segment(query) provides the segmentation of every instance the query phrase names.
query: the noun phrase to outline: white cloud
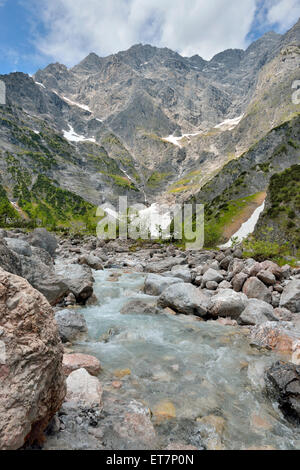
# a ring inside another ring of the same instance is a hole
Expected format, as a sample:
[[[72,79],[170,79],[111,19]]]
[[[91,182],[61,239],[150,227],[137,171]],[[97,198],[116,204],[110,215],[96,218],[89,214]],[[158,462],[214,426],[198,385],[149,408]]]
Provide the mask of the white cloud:
[[[299,19],[300,15],[300,4],[299,0],[280,0],[272,3],[274,4],[269,8],[267,19],[270,24],[278,24],[281,32],[283,32],[290,27]]]
[[[264,2],[268,3],[264,21],[272,23],[280,21],[280,27],[284,29],[298,9],[299,0],[246,0],[80,0],[30,0],[34,7],[36,21],[43,24],[43,33],[36,36],[36,46],[40,52],[53,60],[72,66],[92,51],[102,56],[124,50],[135,44],[140,42],[173,49],[184,55],[198,54],[207,59],[219,52],[228,48],[242,48],[246,46],[246,37],[257,14],[256,6]]]

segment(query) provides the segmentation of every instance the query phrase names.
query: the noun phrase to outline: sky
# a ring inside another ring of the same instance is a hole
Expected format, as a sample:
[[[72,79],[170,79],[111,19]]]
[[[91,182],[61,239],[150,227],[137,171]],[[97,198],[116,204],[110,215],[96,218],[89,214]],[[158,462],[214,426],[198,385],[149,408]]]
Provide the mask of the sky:
[[[159,47],[167,47],[178,52],[185,57],[197,54],[208,60],[217,53],[230,48],[245,48],[264,33],[271,30],[284,34],[300,18],[300,0],[0,0],[0,74],[21,71],[31,74],[53,62],[63,63],[69,67],[78,63],[91,52],[104,56],[124,50],[137,43],[150,44]]]

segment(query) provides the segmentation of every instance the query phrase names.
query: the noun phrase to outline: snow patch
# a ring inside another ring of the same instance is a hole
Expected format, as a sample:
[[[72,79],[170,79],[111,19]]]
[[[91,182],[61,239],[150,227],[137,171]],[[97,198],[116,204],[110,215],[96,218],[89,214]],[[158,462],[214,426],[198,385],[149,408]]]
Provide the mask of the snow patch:
[[[69,126],[69,131],[63,130],[64,137],[69,141],[74,142],[83,142],[87,141],[96,143],[96,142],[95,138],[88,138],[84,136],[80,135],[79,135],[75,132],[73,127],[70,124]]]
[[[70,104],[78,107],[82,109],[91,113],[92,113],[92,112],[88,106],[86,105],[81,104],[77,102],[75,102],[64,96],[61,96],[63,97],[61,98]]]
[[[249,235],[254,232],[255,227],[258,221],[260,215],[263,211],[265,207],[265,200],[260,206],[256,208],[256,209],[248,220],[244,223],[242,225],[240,228],[231,238],[226,244],[222,245],[222,248],[227,248],[231,247],[232,243],[231,239],[233,238],[233,237],[238,239],[238,242],[240,242],[244,239]]]
[[[39,82],[35,82],[36,84],[44,88],[45,89],[46,88],[43,84]]]
[[[183,135],[179,137],[175,137],[174,135],[170,135],[167,137],[163,138],[163,140],[171,143],[181,148],[182,148],[182,144],[180,142],[182,139],[187,138],[188,138],[202,134],[202,131],[200,132],[185,134],[183,134]]]
[[[235,128],[241,121],[244,115],[243,113],[242,115],[232,119],[227,119],[221,123],[215,126],[216,129],[220,129],[224,131],[227,130],[231,130]]]

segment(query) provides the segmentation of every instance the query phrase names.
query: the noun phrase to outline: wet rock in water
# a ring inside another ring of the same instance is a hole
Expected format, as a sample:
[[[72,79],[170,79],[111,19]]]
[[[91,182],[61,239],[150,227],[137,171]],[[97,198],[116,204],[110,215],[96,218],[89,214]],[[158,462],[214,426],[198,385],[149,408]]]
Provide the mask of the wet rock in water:
[[[280,307],[286,308],[293,312],[300,312],[300,280],[296,279],[289,282],[288,283],[284,289],[282,294],[281,297],[280,303]]]
[[[223,275],[220,272],[210,268],[204,273],[202,283],[203,287],[205,287],[207,283],[211,281],[219,283],[223,281],[224,279]]]
[[[275,399],[279,404],[279,406],[286,419],[295,424],[300,425],[300,367],[293,364],[279,361],[277,362],[268,369],[265,376],[267,392],[271,399]]]
[[[196,447],[191,445],[175,442],[168,445],[165,450],[182,451],[187,451],[200,450]]]
[[[84,255],[79,258],[79,264],[87,265],[88,266],[92,269],[97,270],[102,270],[104,269],[102,263],[102,261],[98,257],[91,254],[87,255]]]
[[[64,354],[63,359],[63,370],[65,375],[68,376],[74,371],[82,368],[86,370],[90,375],[94,376],[98,376],[101,371],[101,365],[98,359],[93,356],[85,354],[77,353],[72,354]]]
[[[248,278],[248,276],[246,273],[242,272],[240,272],[233,277],[232,281],[232,285],[233,289],[237,292],[239,292],[242,290],[243,286]]]
[[[157,306],[156,302],[150,302],[139,299],[135,299],[127,302],[122,308],[120,312],[122,314],[127,314],[146,315],[157,314],[161,312],[161,311]]]
[[[51,256],[53,256],[55,252],[58,245],[58,243],[56,237],[43,228],[37,228],[30,234],[29,235],[28,240],[31,245],[34,246],[42,248],[48,252]]]
[[[234,319],[237,319],[246,307],[248,300],[246,296],[242,293],[238,293],[230,289],[226,289],[219,291],[216,295],[212,297],[209,307],[209,313],[214,317],[230,317]]]
[[[243,293],[249,298],[255,298],[270,303],[271,301],[271,293],[265,285],[265,284],[255,277],[250,277],[245,283],[243,287]]]
[[[262,282],[268,286],[272,286],[276,284],[276,279],[274,275],[271,271],[266,270],[262,270],[257,274],[257,278],[262,281]]]
[[[175,266],[184,264],[186,262],[186,258],[174,257],[170,258],[164,259],[160,261],[153,261],[147,264],[145,268],[146,273],[147,272],[154,273],[160,273],[164,272],[169,271]]]
[[[0,449],[12,450],[20,448],[26,440],[30,442],[42,440],[44,430],[61,405],[65,396],[65,380],[62,368],[62,362],[63,350],[54,319],[53,311],[47,300],[24,279],[0,269],[0,319],[1,333],[0,342],[1,346],[0,365],[1,388],[0,393]]]
[[[206,315],[209,303],[209,298],[200,290],[191,284],[179,283],[181,284],[175,284],[169,287],[163,291],[158,300],[158,306],[162,308],[169,307],[177,312],[189,315],[194,315],[202,317]]]
[[[131,370],[127,368],[128,369],[123,369],[115,370],[114,372],[114,376],[120,379],[125,377],[131,375]]]
[[[251,336],[250,340],[251,344],[259,348],[264,348],[272,350],[276,350],[280,352],[285,353],[292,354],[293,346],[294,342],[300,337],[300,331],[295,330],[295,328],[292,323],[278,321],[274,322],[268,321],[268,322],[258,325],[253,328],[251,332]]]
[[[5,240],[9,249],[13,250],[15,253],[20,254],[24,256],[32,256],[32,251],[30,246],[29,243],[24,240],[19,239],[15,238],[5,238]]]
[[[102,393],[102,386],[99,380],[95,377],[91,375],[83,368],[81,368],[71,373],[67,378],[67,390],[66,401],[69,402],[80,405],[81,407],[89,409],[101,405]]]
[[[176,409],[174,405],[171,401],[164,400],[156,404],[152,410],[153,415],[157,418],[168,419],[177,417],[176,416]]]
[[[209,415],[202,418],[197,418],[197,423],[199,423],[201,431],[201,435],[207,450],[224,450],[224,447],[222,443],[222,436],[224,432],[225,426],[225,421],[222,417],[214,415]]]
[[[60,336],[63,342],[72,342],[76,340],[81,339],[87,334],[87,325],[83,314],[75,310],[65,309],[60,311],[55,314],[55,319],[57,323],[59,331]]]
[[[174,277],[166,277],[156,274],[150,274],[145,278],[145,283],[144,292],[149,295],[158,296],[168,287],[174,284],[181,283],[182,283],[182,279]]]
[[[85,303],[88,298],[92,296],[93,292],[93,287],[94,279],[92,273],[91,268],[86,265],[70,264],[68,265],[60,265],[55,267],[56,274],[64,278],[64,280],[67,285],[69,289],[75,296],[78,303]]]
[[[240,324],[247,325],[256,325],[264,323],[268,321],[277,321],[278,319],[274,313],[273,307],[269,304],[261,300],[255,299],[249,299],[249,300],[245,309],[240,316],[238,320]]]

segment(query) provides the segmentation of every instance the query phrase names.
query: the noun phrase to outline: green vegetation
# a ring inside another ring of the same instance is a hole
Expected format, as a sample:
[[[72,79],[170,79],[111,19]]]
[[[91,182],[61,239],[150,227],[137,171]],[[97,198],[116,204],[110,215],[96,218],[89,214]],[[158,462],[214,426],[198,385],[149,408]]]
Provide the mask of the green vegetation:
[[[171,175],[171,173],[165,173],[153,172],[152,174],[147,181],[147,186],[150,188],[155,188],[161,185],[167,178],[167,177]]]
[[[16,222],[20,219],[18,212],[14,209],[7,196],[7,194],[2,185],[0,183],[0,226],[3,227],[10,225]]]

